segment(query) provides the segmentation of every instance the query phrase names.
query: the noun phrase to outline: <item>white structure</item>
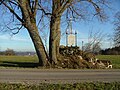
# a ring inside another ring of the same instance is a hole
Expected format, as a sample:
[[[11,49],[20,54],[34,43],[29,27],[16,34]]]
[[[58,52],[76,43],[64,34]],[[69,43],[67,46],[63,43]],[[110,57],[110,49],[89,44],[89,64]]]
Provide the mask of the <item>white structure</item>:
[[[66,46],[77,46],[77,33],[76,30],[73,34],[72,27],[72,22],[70,18],[68,25],[68,28],[66,32]]]
[[[75,36],[76,35],[70,34],[69,34],[67,40],[68,38],[68,46],[75,46],[75,41],[76,43]]]

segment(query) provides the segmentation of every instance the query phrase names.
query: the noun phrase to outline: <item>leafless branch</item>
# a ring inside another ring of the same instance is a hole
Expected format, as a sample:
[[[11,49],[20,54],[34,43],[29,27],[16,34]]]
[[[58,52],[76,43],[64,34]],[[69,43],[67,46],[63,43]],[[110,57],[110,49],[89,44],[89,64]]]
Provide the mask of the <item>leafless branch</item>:
[[[96,16],[96,15],[99,16],[101,21],[105,20],[107,17],[104,13],[103,9],[100,8],[99,5],[98,5],[94,2],[92,1],[94,0],[88,0],[88,2],[90,2],[94,7],[96,11],[97,12],[93,15]],[[105,5],[104,2],[103,4]]]
[[[0,0],[0,5],[4,3],[3,2],[6,0]]]
[[[11,3],[17,6],[18,6],[18,4],[12,1],[9,1],[9,3]]]
[[[50,15],[51,17],[52,14],[48,12],[44,11],[46,10],[40,5],[42,4],[38,4],[39,8],[37,9],[40,10],[46,15]]]
[[[6,25],[7,29],[9,29],[12,33],[13,35],[18,34],[20,30],[21,30],[23,26],[12,28],[10,28],[10,27]],[[17,30],[17,31],[16,32],[16,30]],[[14,31],[15,31],[15,32],[14,33]]]
[[[14,14],[18,20],[22,23],[24,23],[24,21],[16,14],[18,13],[14,13],[16,12],[5,3],[3,2],[4,5],[8,8],[10,12]]]
[[[44,16],[43,13],[42,14],[39,21],[38,22],[37,26],[40,24]]]

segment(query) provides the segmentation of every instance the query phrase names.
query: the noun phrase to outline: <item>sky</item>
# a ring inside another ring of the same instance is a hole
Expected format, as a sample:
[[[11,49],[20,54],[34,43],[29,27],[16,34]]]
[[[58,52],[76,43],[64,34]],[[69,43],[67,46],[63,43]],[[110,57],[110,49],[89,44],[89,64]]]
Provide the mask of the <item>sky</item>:
[[[114,14],[119,11],[120,11],[120,0],[111,0],[111,2],[112,2],[110,6],[112,9],[113,10],[109,9],[106,11],[109,17],[108,21],[106,22],[101,22],[96,19],[89,21],[74,22],[72,23],[72,27],[73,31],[77,31],[77,42],[79,47],[83,46],[82,45],[82,41],[84,41],[84,43],[87,43],[88,41],[88,36],[91,29],[93,32],[97,32],[99,29],[105,36],[110,35],[112,35],[114,31],[115,26],[113,24],[114,18]],[[1,31],[3,27],[2,26],[3,21],[4,23],[3,19],[0,19],[0,51],[3,51],[7,49],[7,48],[12,49],[16,51],[35,51],[34,46],[28,33],[26,29],[21,29],[19,33],[15,35],[11,36],[10,32],[9,31],[5,32],[3,32]],[[110,48],[111,47],[113,43],[111,43],[111,41],[104,39],[101,46],[103,49],[108,48]],[[61,37],[61,45],[66,45],[66,41],[65,39],[66,37],[64,33]],[[63,26],[65,25],[61,26],[62,34],[65,30],[67,28]],[[6,15],[4,20],[6,20],[10,19],[9,16],[9,14]],[[47,36],[47,42],[49,36],[47,34],[48,38]],[[0,16],[1,14],[1,9],[0,11]]]

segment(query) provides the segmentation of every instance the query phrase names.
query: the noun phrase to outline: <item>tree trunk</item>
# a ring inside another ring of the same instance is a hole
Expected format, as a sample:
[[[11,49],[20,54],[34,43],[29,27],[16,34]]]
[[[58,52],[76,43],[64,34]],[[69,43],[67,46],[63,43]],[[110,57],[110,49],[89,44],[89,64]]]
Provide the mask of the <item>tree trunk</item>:
[[[49,46],[49,55],[51,64],[57,64],[57,59],[59,55],[59,51],[60,39],[61,34],[60,29],[61,16],[62,14],[70,3],[71,2],[73,1],[69,0],[65,1],[59,0],[52,0],[52,14],[50,24],[50,31]]]
[[[45,50],[45,48],[42,42],[42,40],[39,34],[38,29],[36,25],[36,8],[33,12],[33,8],[32,10],[29,0],[19,0],[20,10],[21,8],[22,16],[23,20],[24,20],[22,24],[23,24],[26,29],[27,29],[32,40],[36,51],[37,55],[39,59],[39,65],[41,66],[45,66],[46,64],[47,58],[47,54]],[[39,0],[35,1],[37,2]]]
[[[58,17],[51,17],[50,28],[50,35],[49,46],[49,50],[50,62],[52,65],[57,64],[57,58],[59,54],[59,50],[60,38],[61,33],[60,32],[60,18],[61,20],[60,16]]]
[[[39,65],[42,66],[46,66],[47,58],[47,54],[45,50],[45,48],[42,42],[42,40],[39,35],[38,28],[35,26],[37,25],[32,23],[31,25],[27,27],[29,34],[33,42],[37,55],[39,59]]]

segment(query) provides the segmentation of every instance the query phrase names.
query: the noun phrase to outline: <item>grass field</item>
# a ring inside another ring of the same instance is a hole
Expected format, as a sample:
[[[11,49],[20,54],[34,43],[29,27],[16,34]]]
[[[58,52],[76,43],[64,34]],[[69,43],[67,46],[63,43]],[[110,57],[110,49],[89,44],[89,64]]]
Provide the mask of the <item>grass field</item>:
[[[38,60],[37,56],[0,56],[0,66],[5,66],[18,67],[37,67],[38,65]]]
[[[37,66],[38,60],[37,56],[0,56],[0,66],[14,66],[17,67],[15,66],[21,67],[25,67],[23,66],[29,67],[33,67]],[[106,59],[111,61],[113,65],[113,68],[120,69],[120,55],[97,55],[99,56],[95,56],[99,59]]]
[[[0,56],[0,62],[8,61],[11,62],[32,62],[30,63],[34,62],[38,62],[38,60],[37,56]]]
[[[99,59],[104,59],[102,60],[106,59],[104,60],[110,60],[112,62],[113,68],[120,69],[120,55],[97,55],[99,56],[95,56]]]

